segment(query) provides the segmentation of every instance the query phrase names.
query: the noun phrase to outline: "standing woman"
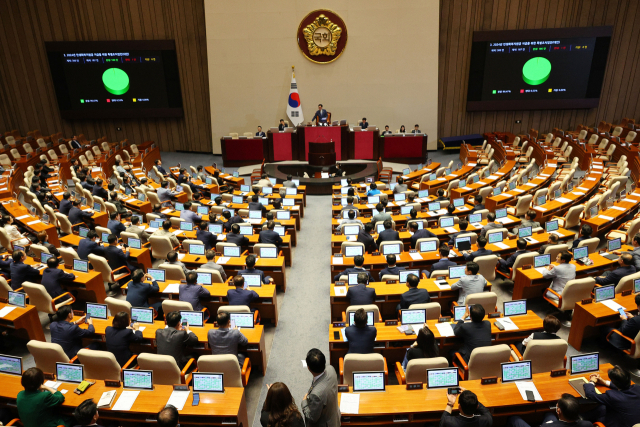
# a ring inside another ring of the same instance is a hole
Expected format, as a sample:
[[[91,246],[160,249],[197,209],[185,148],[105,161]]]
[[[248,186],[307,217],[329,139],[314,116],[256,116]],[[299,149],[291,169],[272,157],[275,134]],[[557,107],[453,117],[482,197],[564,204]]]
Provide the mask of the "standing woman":
[[[260,422],[263,427],[305,427],[304,421],[287,386],[281,382],[276,382],[269,387],[267,396],[261,412]]]
[[[13,245],[24,246],[31,244],[31,241],[22,235],[18,229],[13,223],[14,223],[13,217],[9,215],[2,215],[2,225],[6,232]]]
[[[405,133],[406,131],[405,132],[405,127],[403,124],[400,128],[399,132],[401,133]]]
[[[142,341],[143,337],[142,333],[137,322],[130,326],[130,321],[129,314],[125,312],[120,312],[115,315],[112,322],[112,326],[108,326],[105,331],[105,338],[107,350],[113,354],[121,367],[125,365],[129,359],[134,355],[129,347],[130,343]]]

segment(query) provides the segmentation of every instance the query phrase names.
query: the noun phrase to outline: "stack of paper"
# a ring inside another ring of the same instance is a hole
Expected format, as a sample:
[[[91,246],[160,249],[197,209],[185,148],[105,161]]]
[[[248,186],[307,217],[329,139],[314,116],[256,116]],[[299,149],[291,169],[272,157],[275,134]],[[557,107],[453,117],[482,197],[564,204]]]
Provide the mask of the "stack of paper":
[[[502,242],[496,242],[498,243],[494,243],[494,245],[502,249],[509,249],[509,246],[506,244]]]
[[[456,233],[459,231],[452,227],[446,227],[445,230],[446,232],[451,233]]]
[[[422,260],[423,258],[421,254],[419,253],[409,253],[410,257],[414,260]]]
[[[517,330],[519,329],[517,325],[515,324],[511,318],[507,317],[503,318],[501,318],[498,320],[504,327],[506,331]]]
[[[218,264],[226,264],[229,260],[231,258],[223,256],[221,258],[220,256],[216,262]]]
[[[112,410],[117,411],[129,411],[132,407],[139,394],[139,391],[124,390],[121,394],[118,400],[114,406],[113,406]]]
[[[450,337],[455,336],[453,329],[450,323],[436,323],[436,327],[438,330],[439,334],[443,337]]]
[[[615,312],[619,312],[618,311],[619,308],[623,308],[621,305],[616,302],[612,300],[607,300],[600,302]]]
[[[171,283],[164,289],[163,293],[169,293],[178,294],[179,292],[179,283]]]
[[[332,260],[333,264],[336,265],[342,265],[343,263],[343,258],[341,257],[333,257]]]
[[[114,390],[110,390],[112,391],[103,392],[103,393],[97,405],[98,408],[101,408],[110,407],[118,391]]]
[[[522,397],[525,402],[527,400],[526,393],[528,390],[533,392],[536,401],[542,401],[542,398],[536,387],[534,383],[530,381],[516,381],[515,383]]]
[[[360,394],[343,393],[341,394],[340,409],[340,413],[357,414],[359,413],[359,402]]]
[[[170,396],[169,400],[165,406],[170,405],[174,406],[178,410],[182,410],[191,392],[189,390],[183,391],[174,390]]]
[[[0,310],[0,318],[2,318],[4,317],[16,308],[17,307],[11,307],[7,306],[1,309]]]

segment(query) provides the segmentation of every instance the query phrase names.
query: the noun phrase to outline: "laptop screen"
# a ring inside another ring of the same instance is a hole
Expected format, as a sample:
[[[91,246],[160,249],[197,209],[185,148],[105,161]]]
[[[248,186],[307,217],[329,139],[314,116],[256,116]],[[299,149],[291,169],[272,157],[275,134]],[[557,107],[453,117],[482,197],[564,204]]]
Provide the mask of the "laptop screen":
[[[398,255],[402,252],[401,248],[401,244],[397,243],[399,244],[387,244],[382,246],[382,255],[389,255],[391,254]]]
[[[584,247],[576,248],[573,251],[573,255],[574,259],[580,259],[588,257],[588,248],[589,247],[585,246]]]
[[[147,324],[154,324],[154,313],[152,308],[146,309],[148,308],[131,308],[131,316],[132,322],[135,322]]]
[[[285,189],[285,195],[297,195],[297,188],[290,188],[290,187]]]
[[[229,313],[232,326],[237,327],[250,328],[254,328],[254,317],[253,313]]]
[[[414,324],[418,324],[422,325],[426,323],[426,309],[402,309],[401,312],[401,322],[403,325]]]
[[[406,198],[406,194],[404,193],[397,193],[395,194],[394,195],[394,201],[404,201]]]
[[[457,279],[466,276],[466,266],[451,266],[447,269],[449,269],[449,278],[452,279]]]
[[[607,251],[610,252],[617,250],[619,250],[621,247],[621,238],[615,238],[617,239],[608,240],[607,243]]]
[[[495,196],[500,195],[502,190],[501,187],[497,187],[493,189],[493,196]]]
[[[545,223],[545,228],[547,232],[550,232],[558,230],[559,226],[558,220],[553,220]]]
[[[431,211],[436,211],[440,210],[440,203],[438,202],[428,203],[428,210]]]
[[[224,392],[223,379],[223,373],[194,373],[192,377],[193,379],[193,392],[214,393],[220,393]]]
[[[232,203],[237,204],[242,204],[243,202],[243,196],[239,196],[236,195],[232,196]]]
[[[607,300],[615,299],[615,285],[607,285],[609,286],[594,287],[595,299],[595,303]]]
[[[471,239],[470,235],[465,237],[457,237],[455,240],[455,246],[460,250],[465,250],[470,249],[471,245]]]
[[[575,356],[570,356],[570,369],[572,375],[583,373],[593,372],[597,372],[599,369],[599,353],[597,352]]]
[[[348,236],[356,236],[358,235],[360,230],[360,226],[358,225],[346,225],[342,227],[343,229],[344,234]]]
[[[403,175],[407,175],[407,174],[411,173],[411,169],[410,168],[406,168],[404,169],[403,169],[402,173]]]
[[[242,277],[244,278],[244,282],[246,287],[261,287],[262,283],[261,276],[260,274],[243,274]]]
[[[454,306],[454,321],[464,320],[463,319],[463,317],[467,309],[467,306],[463,306],[465,305],[461,306]]]
[[[79,230],[79,236],[83,238],[87,237],[88,231],[89,233],[89,229],[84,227],[79,227],[78,232]]]
[[[273,191],[272,187],[262,187],[262,193],[266,195],[269,194],[273,194]]]
[[[494,244],[503,241],[503,233],[501,232],[495,232],[493,233],[487,233],[487,239],[488,243],[490,243]]]
[[[90,303],[86,303],[86,313],[88,317],[106,320],[108,316],[107,308],[107,304]]]
[[[161,269],[148,269],[147,273],[152,277],[154,281],[163,282],[165,281],[165,270]]]
[[[151,221],[149,225],[150,225],[151,228],[162,228],[163,221]]]
[[[459,384],[458,372],[456,368],[443,368],[439,369],[426,369],[427,377],[427,389],[438,388],[442,388],[457,387]]]
[[[262,211],[258,210],[250,210],[249,213],[248,217],[251,219],[261,219],[262,217]]]
[[[445,218],[440,218],[439,223],[440,221],[440,228],[452,227],[454,224],[454,218],[452,217],[447,217]]]
[[[241,184],[240,189],[243,192],[247,192],[251,191],[251,187],[248,185],[242,185]]]
[[[407,281],[408,276],[412,274],[419,278],[420,276],[420,271],[416,269],[412,270],[400,270],[399,273],[399,282],[402,283],[406,283]]]
[[[369,204],[374,204],[374,205],[380,202],[380,196],[374,195],[376,196],[368,196],[367,200]]]
[[[240,250],[241,248],[237,246],[224,246],[223,249],[223,255],[226,257],[239,257],[240,255]]]
[[[287,210],[276,211],[276,218],[279,220],[289,220],[291,216],[291,212]]]
[[[469,223],[473,224],[476,223],[480,223],[482,220],[482,214],[470,214],[468,218],[469,219]]]
[[[141,249],[141,240],[136,238],[128,238],[127,242],[129,247],[135,249]]]
[[[418,193],[418,197],[421,198],[428,197],[429,195],[429,191],[427,190],[420,190]],[[454,201],[455,203],[455,200]]]
[[[534,259],[534,268],[538,268],[543,267],[550,265],[551,259],[549,258],[551,258],[550,254],[542,254],[544,255],[535,256]]]
[[[409,205],[405,205],[407,206],[402,206],[400,209],[400,214],[403,215],[409,215],[411,211],[413,208],[413,206]]]
[[[527,299],[521,299],[523,300],[507,301],[504,302],[504,316],[510,316],[523,315],[527,313]]]
[[[345,256],[348,257],[354,257],[360,255],[364,255],[363,252],[363,247],[359,245],[357,246],[346,246],[345,249]]]
[[[153,390],[153,371],[149,370],[139,370],[125,369],[122,371],[123,375],[123,387],[126,389],[132,389]]]
[[[495,213],[496,215],[496,219],[507,217],[507,209],[505,208],[501,208],[503,209],[496,209]]]
[[[76,271],[87,273],[88,271],[88,261],[86,261],[74,259],[73,262],[73,270]]]
[[[22,375],[22,357],[17,357],[5,355],[0,355],[0,372],[3,373],[13,375]]]
[[[419,251],[422,252],[433,252],[437,250],[438,241],[424,241],[420,242]]]
[[[217,234],[222,234],[223,229],[223,225],[221,224],[209,224],[208,228],[210,233]]]
[[[212,283],[212,273],[204,272],[196,272],[197,274],[197,283],[203,285],[211,285]]]
[[[374,312],[372,311],[366,311],[367,319],[367,326],[374,326]],[[351,311],[350,313],[349,311],[349,325],[347,326],[351,326],[355,324],[355,311]]]
[[[83,369],[83,365],[75,364],[64,363],[56,362],[56,377],[57,381],[61,382],[74,383],[80,383],[84,380]]]
[[[265,258],[277,258],[278,256],[277,248],[273,247],[261,247],[260,250],[260,257]]]
[[[502,383],[517,381],[526,380],[531,380],[532,376],[531,361],[519,361],[517,362],[511,362],[501,363],[502,377]]]
[[[94,202],[94,206],[93,207],[94,211],[99,212],[101,212],[101,206],[99,202]]]
[[[295,200],[293,199],[282,199],[282,205],[285,206],[294,206],[295,202]]]
[[[204,255],[205,251],[205,247],[204,245],[196,244],[190,244],[189,247],[189,254],[194,255]]]
[[[462,198],[458,198],[453,200],[453,206],[457,208],[458,207],[460,207],[464,205],[464,199]]]
[[[532,235],[532,227],[522,227],[518,229],[518,235],[520,238],[529,237]]]
[[[25,300],[26,294],[18,292],[10,291],[8,291],[8,304],[14,306],[25,308],[26,306]]]
[[[537,201],[537,205],[540,206],[544,205],[546,202],[546,196],[542,195],[543,196],[538,196]]]
[[[188,326],[201,327],[204,325],[204,313],[200,311],[179,311],[182,318],[183,326],[185,321],[188,322]]]
[[[634,293],[636,294],[640,293],[640,279],[635,279],[634,282]]]
[[[108,243],[108,238],[110,234],[110,233],[103,232],[101,236],[101,239],[103,243]]]
[[[510,181],[508,185],[510,191],[511,190],[512,190],[516,188],[517,183],[514,179],[513,181]]]
[[[55,256],[53,254],[41,253],[40,258],[41,263],[46,264],[47,264],[47,261],[51,258]]]
[[[361,392],[380,391],[385,391],[385,377],[384,372],[353,372],[353,393]]]
[[[180,223],[180,230],[187,231],[193,231],[193,223],[184,221],[183,221],[181,222]]]

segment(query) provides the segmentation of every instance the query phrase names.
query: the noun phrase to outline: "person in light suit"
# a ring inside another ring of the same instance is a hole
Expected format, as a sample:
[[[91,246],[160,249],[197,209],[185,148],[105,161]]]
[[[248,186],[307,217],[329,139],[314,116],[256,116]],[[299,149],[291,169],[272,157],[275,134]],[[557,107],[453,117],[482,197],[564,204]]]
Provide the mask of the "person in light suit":
[[[178,193],[168,188],[169,183],[168,181],[164,181],[161,183],[161,187],[157,189],[157,195],[161,203],[163,203],[169,201],[174,197],[177,196]]]
[[[307,353],[306,360],[307,367],[313,378],[312,383],[308,391],[303,398],[301,405],[302,412],[305,419],[306,427],[340,427],[340,421],[341,417],[338,400],[338,390],[337,375],[335,370],[331,365],[327,365],[324,354],[319,350],[314,348]]]
[[[191,202],[188,202],[184,203],[184,209],[180,214],[180,218],[185,220],[187,222],[192,222],[190,223],[199,222],[202,220],[202,217],[192,210],[193,206]]]
[[[236,328],[230,329],[230,315],[226,312],[220,312],[217,316],[218,329],[210,329],[207,334],[207,338],[212,354],[216,355],[221,354],[231,354],[236,356],[241,367],[243,366],[246,355],[238,352],[238,346],[243,346],[248,343],[248,339]]]

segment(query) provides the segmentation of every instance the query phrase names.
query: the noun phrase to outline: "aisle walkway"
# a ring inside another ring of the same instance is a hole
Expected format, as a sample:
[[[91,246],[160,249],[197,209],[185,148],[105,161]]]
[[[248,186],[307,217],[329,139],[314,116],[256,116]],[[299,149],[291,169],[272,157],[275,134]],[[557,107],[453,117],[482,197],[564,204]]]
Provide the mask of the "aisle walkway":
[[[267,393],[266,385],[275,382],[285,382],[299,407],[303,396],[307,391],[312,379],[311,374],[302,364],[308,350],[314,347],[324,352],[328,360],[328,328],[330,321],[329,298],[329,287],[330,279],[328,264],[331,232],[329,214],[331,207],[331,198],[327,196],[307,196],[307,203],[292,268],[288,271],[287,282],[287,290],[280,309],[279,319],[269,357],[266,374],[255,414],[249,414],[249,419],[253,418],[253,427],[260,427],[260,412]]]

